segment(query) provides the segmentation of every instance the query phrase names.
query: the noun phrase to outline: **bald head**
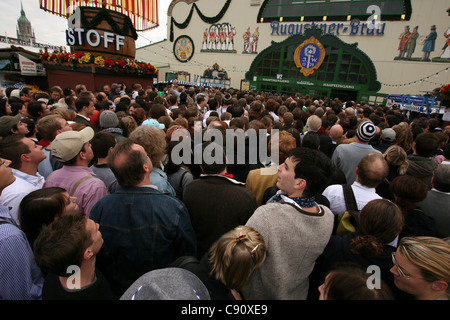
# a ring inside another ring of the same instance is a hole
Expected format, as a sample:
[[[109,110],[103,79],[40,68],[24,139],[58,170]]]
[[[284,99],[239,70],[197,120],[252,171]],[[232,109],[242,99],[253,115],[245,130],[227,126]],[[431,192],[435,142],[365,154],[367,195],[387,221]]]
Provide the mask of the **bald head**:
[[[356,170],[357,176],[356,180],[364,186],[370,188],[374,188],[380,184],[386,178],[389,173],[389,167],[386,161],[381,153],[372,152],[363,157],[359,163]]]
[[[343,135],[343,128],[340,124],[336,124],[331,127],[329,135],[333,141],[337,141],[341,139]]]
[[[120,142],[112,151],[111,154],[108,158],[108,164],[116,177],[120,186],[125,187],[132,187],[150,184],[149,175],[153,168],[152,164],[147,154],[142,146],[134,143],[129,139]]]

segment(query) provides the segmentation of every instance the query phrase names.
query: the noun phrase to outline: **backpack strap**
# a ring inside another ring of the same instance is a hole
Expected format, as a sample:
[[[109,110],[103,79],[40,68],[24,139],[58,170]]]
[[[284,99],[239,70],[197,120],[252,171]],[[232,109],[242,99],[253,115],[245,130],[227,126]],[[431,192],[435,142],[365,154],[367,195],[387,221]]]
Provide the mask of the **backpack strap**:
[[[74,196],[73,195],[78,187],[79,187],[80,184],[87,180],[91,178],[95,178],[93,176],[89,175],[87,176],[86,176],[82,178],[75,184],[70,193],[70,196]]]
[[[345,199],[346,207],[348,211],[358,211],[358,209],[355,197],[352,189],[350,185],[344,184],[343,186],[342,184],[344,197]]]

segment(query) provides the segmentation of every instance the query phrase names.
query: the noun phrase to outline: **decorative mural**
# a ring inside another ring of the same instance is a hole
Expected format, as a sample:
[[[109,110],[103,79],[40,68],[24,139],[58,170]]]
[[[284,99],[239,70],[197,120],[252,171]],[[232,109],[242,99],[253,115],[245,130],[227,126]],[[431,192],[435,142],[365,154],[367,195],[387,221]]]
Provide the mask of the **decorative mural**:
[[[429,28],[428,26],[424,29],[430,28],[423,35],[419,34],[419,29],[424,27],[415,26],[413,30],[410,30],[410,26],[405,26],[403,31],[399,36],[398,56],[395,57],[394,60],[407,60],[429,62],[450,62],[450,27],[442,34],[444,37],[444,44],[440,51],[437,47],[441,38],[441,33],[437,30],[436,25],[431,25]],[[447,12],[450,17],[450,7]]]
[[[209,52],[232,53],[236,53],[234,46],[234,37],[236,34],[236,29],[229,23],[222,23],[218,24],[213,24],[208,28],[204,29],[203,38],[201,52]]]
[[[184,35],[179,37],[178,37],[174,43],[173,52],[178,61],[183,62],[188,62],[192,57],[194,53],[194,44],[192,40],[189,36]]]
[[[446,39],[444,47],[442,49],[441,53],[440,58],[446,59],[450,59],[450,26],[445,33],[444,35]]]
[[[241,53],[248,54],[257,54],[257,49],[259,38],[259,27],[256,27],[256,28],[252,35],[250,28],[249,26],[243,36],[244,44],[243,52]]]

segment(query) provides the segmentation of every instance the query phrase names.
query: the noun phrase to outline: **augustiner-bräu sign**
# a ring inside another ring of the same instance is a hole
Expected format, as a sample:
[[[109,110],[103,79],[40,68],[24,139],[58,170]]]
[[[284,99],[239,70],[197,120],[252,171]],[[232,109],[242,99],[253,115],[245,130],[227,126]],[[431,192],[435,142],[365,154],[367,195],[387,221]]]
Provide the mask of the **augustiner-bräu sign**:
[[[298,23],[281,23],[278,21],[273,21],[271,24],[271,36],[282,36],[298,34],[303,34],[307,29],[315,27],[323,30],[323,34],[343,35],[376,36],[383,36],[385,32],[386,23],[373,24],[373,23],[362,22],[358,19],[354,19],[348,23],[326,23],[324,22],[320,23],[316,22]]]

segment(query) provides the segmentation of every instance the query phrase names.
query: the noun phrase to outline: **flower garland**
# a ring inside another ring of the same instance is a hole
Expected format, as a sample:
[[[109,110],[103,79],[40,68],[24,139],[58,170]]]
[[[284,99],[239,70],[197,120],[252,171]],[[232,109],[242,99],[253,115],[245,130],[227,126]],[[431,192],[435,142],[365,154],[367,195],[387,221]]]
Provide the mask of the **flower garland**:
[[[43,52],[40,57],[43,62],[53,62],[57,64],[71,64],[72,66],[76,66],[86,64],[93,64],[98,67],[118,71],[124,71],[141,74],[154,74],[157,72],[157,68],[153,65],[127,58],[119,57],[119,56],[113,59],[98,55],[96,56],[91,53],[77,52],[75,53],[59,52],[48,53],[50,52]]]
[[[440,88],[439,92],[442,97],[450,98],[450,84],[447,85]]]

